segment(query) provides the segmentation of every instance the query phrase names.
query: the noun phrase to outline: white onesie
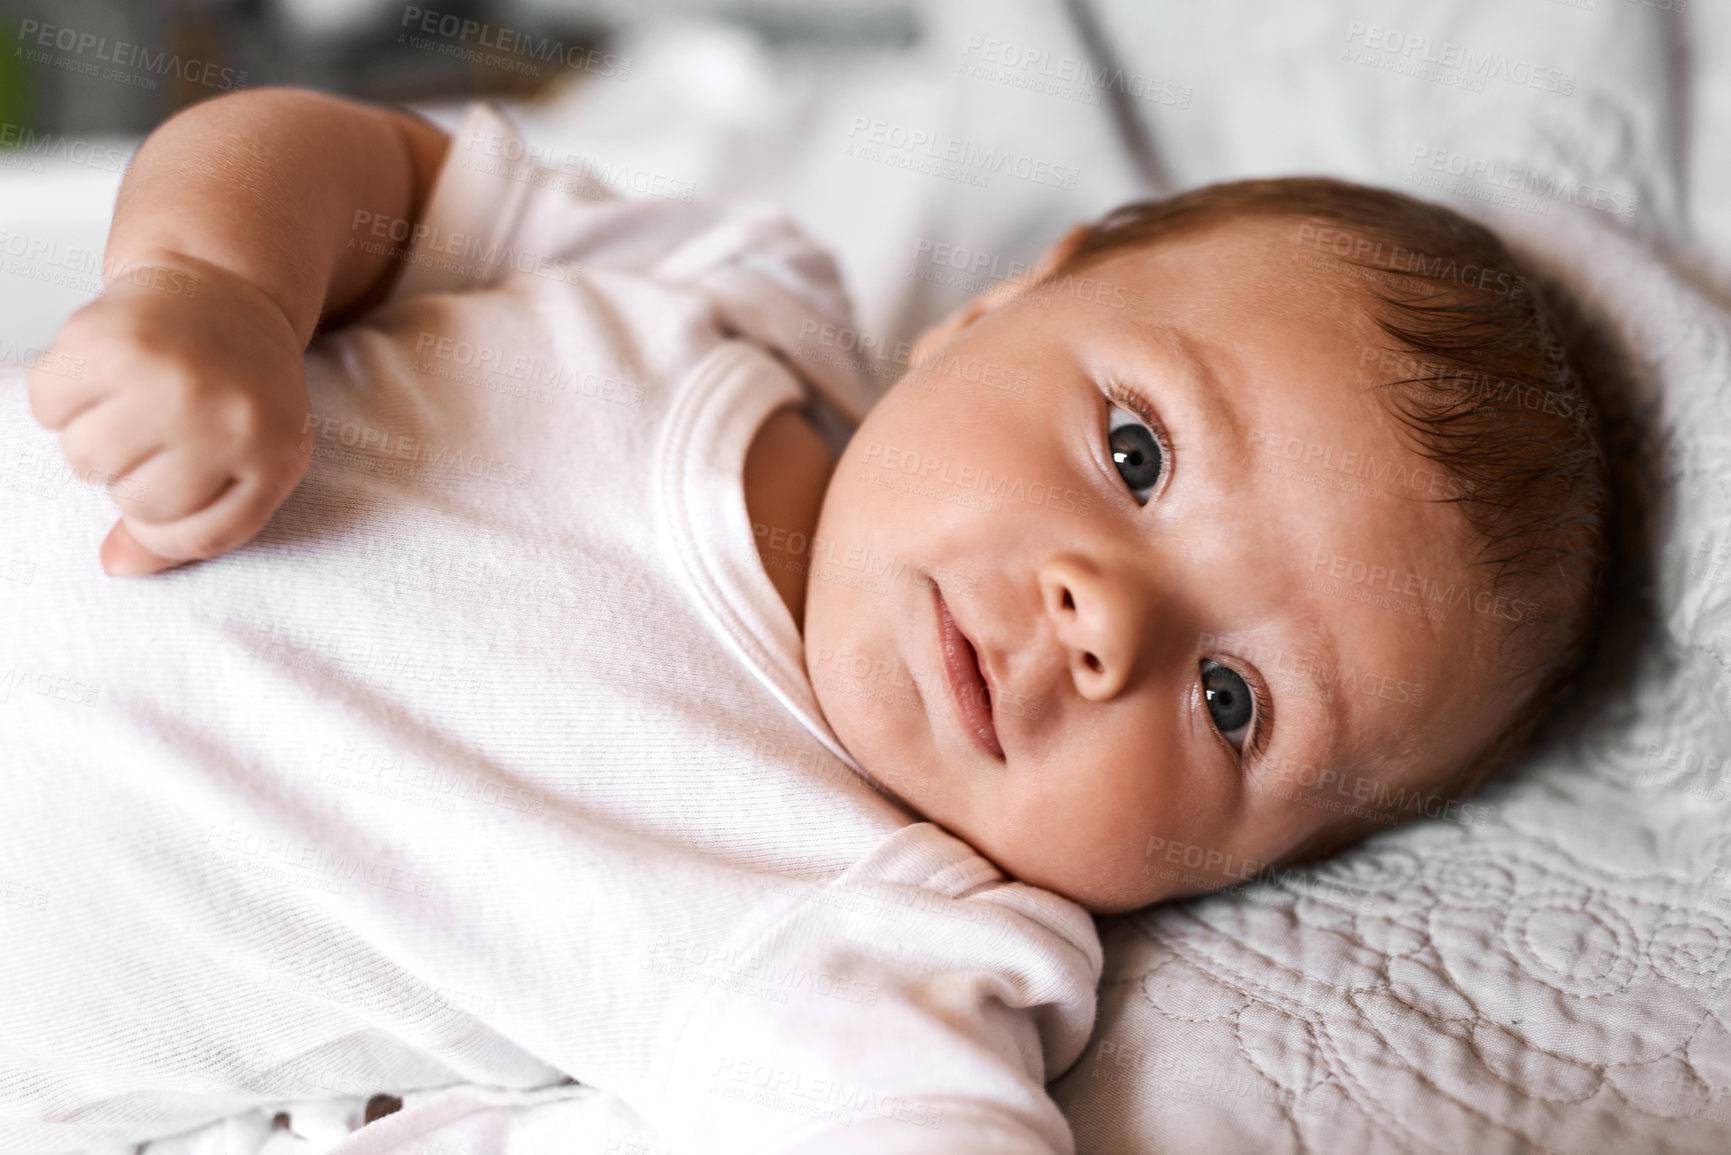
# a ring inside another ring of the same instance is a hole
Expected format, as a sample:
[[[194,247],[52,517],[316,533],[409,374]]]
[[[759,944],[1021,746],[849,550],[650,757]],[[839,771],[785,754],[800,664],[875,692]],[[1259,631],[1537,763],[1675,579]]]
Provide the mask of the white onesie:
[[[575,1080],[617,1096],[674,1152],[1070,1153],[1070,1129],[1042,1086],[1076,1060],[1092,1027],[1101,950],[1090,916],[1066,899],[1008,880],[970,848],[872,786],[826,726],[805,673],[798,630],[759,563],[743,499],[742,462],[754,433],[776,407],[809,398],[855,422],[872,400],[860,376],[812,334],[849,319],[834,265],[779,214],[664,201],[622,202],[591,180],[535,163],[498,112],[478,104],[463,119],[419,227],[357,216],[353,243],[408,246],[406,271],[387,302],[351,327],[320,336],[305,355],[316,446],[310,473],[259,538],[235,553],[146,579],[106,579],[95,556],[116,505],[63,466],[55,437],[31,421],[21,375],[0,380],[0,1152],[42,1152],[148,1139],[276,1101],[466,1084],[523,1089]]]

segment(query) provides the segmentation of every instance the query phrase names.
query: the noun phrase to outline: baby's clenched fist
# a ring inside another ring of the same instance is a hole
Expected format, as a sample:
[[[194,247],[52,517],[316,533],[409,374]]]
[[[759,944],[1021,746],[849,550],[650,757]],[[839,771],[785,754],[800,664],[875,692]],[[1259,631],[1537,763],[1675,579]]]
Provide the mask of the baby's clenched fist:
[[[136,576],[228,552],[253,538],[304,476],[312,453],[301,343],[281,307],[253,283],[221,266],[179,255],[165,256],[112,281],[102,296],[71,315],[28,380],[30,406],[38,422],[60,434],[61,450],[69,465],[87,480],[104,483],[123,509],[101,548],[101,563],[110,576]],[[83,360],[83,375],[75,379],[51,371],[68,356]]]

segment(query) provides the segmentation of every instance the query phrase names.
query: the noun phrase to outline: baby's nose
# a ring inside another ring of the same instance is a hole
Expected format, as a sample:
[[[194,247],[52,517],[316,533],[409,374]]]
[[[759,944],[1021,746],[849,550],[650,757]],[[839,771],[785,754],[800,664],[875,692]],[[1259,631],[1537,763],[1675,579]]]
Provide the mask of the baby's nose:
[[[1104,701],[1118,694],[1129,680],[1142,631],[1142,607],[1134,591],[1106,576],[1093,564],[1073,555],[1052,558],[1040,568],[1039,581],[1044,607],[1059,639],[1068,652],[1071,676],[1079,694],[1089,700]]]

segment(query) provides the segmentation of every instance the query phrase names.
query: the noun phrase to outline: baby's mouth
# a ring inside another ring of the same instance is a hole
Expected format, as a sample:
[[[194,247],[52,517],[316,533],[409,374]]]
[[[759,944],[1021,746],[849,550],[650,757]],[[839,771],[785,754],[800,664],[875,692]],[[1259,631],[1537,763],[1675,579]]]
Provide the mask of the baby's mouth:
[[[933,582],[940,647],[946,679],[963,728],[975,746],[994,760],[1004,761],[1004,753],[997,736],[991,706],[991,695],[980,668],[975,648],[956,623],[937,584]]]

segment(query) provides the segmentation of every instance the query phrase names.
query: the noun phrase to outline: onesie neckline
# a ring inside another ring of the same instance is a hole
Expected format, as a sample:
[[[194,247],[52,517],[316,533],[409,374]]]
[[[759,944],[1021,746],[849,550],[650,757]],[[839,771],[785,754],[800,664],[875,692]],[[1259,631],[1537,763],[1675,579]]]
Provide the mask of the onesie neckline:
[[[827,749],[856,772],[864,773],[825,721],[804,663],[803,643],[793,618],[771,582],[757,553],[743,488],[744,459],[760,427],[777,408],[804,400],[806,388],[788,368],[756,344],[728,338],[701,359],[675,388],[655,452],[653,476],[654,501],[661,537],[675,570],[706,622],[751,672]]]

